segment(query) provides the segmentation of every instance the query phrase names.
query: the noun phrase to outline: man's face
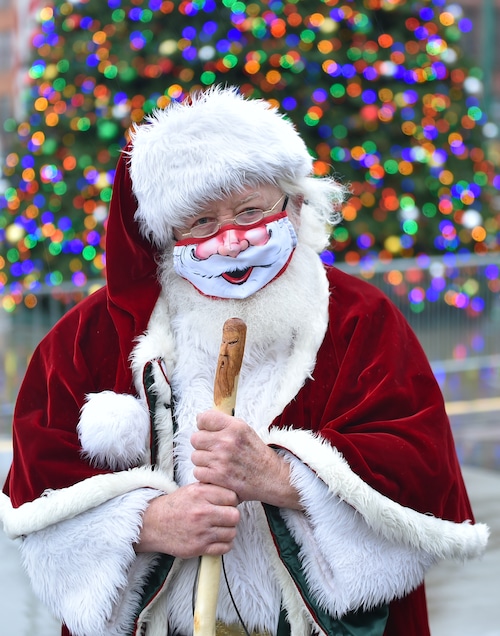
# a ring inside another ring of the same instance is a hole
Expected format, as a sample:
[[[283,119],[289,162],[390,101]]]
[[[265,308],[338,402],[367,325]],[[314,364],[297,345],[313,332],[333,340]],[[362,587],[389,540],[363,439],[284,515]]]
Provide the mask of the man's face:
[[[244,298],[261,288],[281,272],[288,262],[296,243],[295,233],[283,209],[287,197],[274,185],[262,185],[257,187],[250,187],[210,204],[190,221],[188,226],[174,230],[174,235],[178,242],[174,251],[175,270],[205,295],[226,298]]]

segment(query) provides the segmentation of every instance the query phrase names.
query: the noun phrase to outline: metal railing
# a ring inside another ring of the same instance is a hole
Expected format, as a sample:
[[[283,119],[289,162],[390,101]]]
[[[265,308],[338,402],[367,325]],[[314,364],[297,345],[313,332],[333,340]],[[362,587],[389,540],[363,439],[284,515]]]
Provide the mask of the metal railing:
[[[351,274],[367,280],[382,290],[403,313],[417,335],[433,367],[445,371],[464,371],[489,367],[500,367],[500,254],[480,255],[463,255],[451,254],[444,257],[424,257],[383,262],[376,260],[367,260],[356,265],[338,264],[339,268]]]

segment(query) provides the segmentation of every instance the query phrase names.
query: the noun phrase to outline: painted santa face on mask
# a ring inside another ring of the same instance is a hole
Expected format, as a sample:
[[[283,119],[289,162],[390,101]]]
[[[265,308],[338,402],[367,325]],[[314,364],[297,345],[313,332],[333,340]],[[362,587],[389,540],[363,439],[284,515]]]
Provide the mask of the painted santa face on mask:
[[[236,223],[234,219],[221,225],[216,233],[207,238],[195,238],[188,236],[176,242],[173,255],[175,272],[193,284],[196,289],[206,296],[230,299],[244,299],[261,289],[285,270],[292,256],[297,240],[295,232],[285,210],[276,213],[268,210],[263,218],[256,222],[243,225]],[[242,219],[251,221],[250,217]]]

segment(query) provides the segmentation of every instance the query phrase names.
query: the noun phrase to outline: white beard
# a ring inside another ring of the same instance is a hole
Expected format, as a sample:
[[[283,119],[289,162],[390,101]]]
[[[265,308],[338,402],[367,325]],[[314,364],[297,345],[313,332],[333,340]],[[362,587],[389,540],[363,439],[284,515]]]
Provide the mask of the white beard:
[[[233,317],[241,318],[247,325],[246,345],[239,381],[235,415],[247,421],[265,440],[269,426],[296,394],[313,370],[317,352],[326,331],[328,307],[328,285],[323,267],[317,254],[299,242],[289,266],[281,276],[249,298],[241,300],[207,298],[194,289],[191,284],[173,272],[169,256],[165,256],[161,279],[163,290],[158,315],[168,316],[175,349],[174,359],[167,370],[173,393],[178,431],[176,435],[176,472],[179,485],[193,482],[190,437],[196,426],[196,414],[213,406],[213,383],[224,321]],[[277,581],[269,566],[269,559],[264,550],[262,528],[266,525],[260,505],[255,502],[246,502],[240,506],[241,519],[234,548],[225,558],[226,568],[239,611],[250,629],[268,629],[273,633],[276,629],[281,597]],[[169,595],[169,622],[183,634],[192,629],[191,596],[197,560],[185,561],[176,577]],[[224,584],[220,590],[218,613],[220,619],[230,623],[238,620]]]

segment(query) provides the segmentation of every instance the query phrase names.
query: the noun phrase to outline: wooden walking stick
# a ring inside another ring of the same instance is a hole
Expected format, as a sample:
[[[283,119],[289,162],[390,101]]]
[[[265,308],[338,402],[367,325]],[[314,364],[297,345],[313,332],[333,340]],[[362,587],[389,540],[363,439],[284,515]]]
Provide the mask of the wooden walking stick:
[[[238,318],[231,318],[224,323],[221,343],[217,365],[214,386],[214,408],[230,415],[234,414],[237,387],[242,361],[246,336],[246,324]],[[204,555],[201,559],[194,615],[194,636],[215,636],[216,618],[216,612],[221,571],[221,556]]]

